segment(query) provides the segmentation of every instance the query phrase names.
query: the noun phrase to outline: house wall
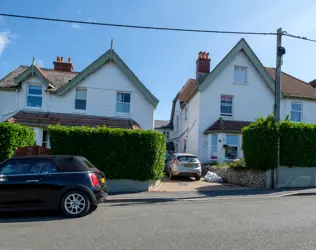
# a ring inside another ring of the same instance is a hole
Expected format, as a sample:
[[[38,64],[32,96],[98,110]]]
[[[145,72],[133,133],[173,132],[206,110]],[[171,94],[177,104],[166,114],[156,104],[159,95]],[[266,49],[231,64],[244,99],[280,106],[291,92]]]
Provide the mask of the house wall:
[[[154,107],[144,96],[140,91],[122,72],[114,63],[107,63],[98,70],[90,75],[79,83],[77,87],[87,88],[87,109],[82,112],[82,111],[75,110],[75,88],[72,89],[67,93],[62,96],[53,95],[45,92],[43,93],[42,108],[38,109],[30,108],[26,107],[27,85],[30,84],[42,84],[38,78],[34,76],[29,78],[22,84],[22,88],[18,92],[18,109],[15,105],[16,99],[13,93],[6,91],[0,91],[0,98],[2,104],[2,97],[10,103],[0,110],[2,114],[16,110],[27,110],[47,112],[68,113],[102,116],[112,117],[123,116],[116,113],[116,91],[131,92],[131,110],[129,115],[124,115],[123,117],[134,119],[143,129],[153,129],[154,125]]]
[[[203,134],[204,131],[220,117],[220,99],[222,94],[231,95],[233,96],[233,117],[223,117],[223,119],[228,119],[246,121],[252,121],[261,116],[266,116],[272,113],[274,102],[274,94],[260,75],[246,55],[241,51],[230,63],[228,66],[221,71],[210,85],[205,90],[200,92],[200,105],[199,144],[199,156],[202,161],[209,161],[210,149],[208,136]],[[237,84],[233,82],[234,72],[234,65],[247,67],[247,84]],[[285,118],[283,114],[281,118]]]
[[[281,113],[282,117],[284,117],[285,119],[286,116],[291,114],[291,103],[294,102],[298,102],[302,103],[302,122],[307,123],[311,123],[316,124],[316,100],[314,101],[310,100],[306,100],[291,98],[285,98],[284,100],[283,98],[281,105],[282,105],[281,110],[284,113]]]
[[[177,100],[175,106],[173,120],[173,128],[174,126],[173,133],[173,137],[172,137],[175,147],[175,151],[177,152],[181,152],[180,148],[181,146],[181,142],[179,139],[181,128],[181,111],[180,104],[179,100]],[[179,120],[178,124],[180,124],[177,127],[177,116]]]
[[[191,154],[198,155],[198,140],[197,142],[199,127],[199,113],[200,97],[200,93],[198,92],[181,111],[183,119],[182,120],[183,124],[182,133],[184,133],[183,138],[183,140],[186,140],[186,152]],[[187,119],[185,119],[185,110],[186,106],[188,108],[187,117]],[[184,148],[184,144],[183,142],[182,149],[182,153]]]
[[[12,116],[16,110],[16,100],[17,92],[15,91],[0,91],[0,122],[5,120]]]

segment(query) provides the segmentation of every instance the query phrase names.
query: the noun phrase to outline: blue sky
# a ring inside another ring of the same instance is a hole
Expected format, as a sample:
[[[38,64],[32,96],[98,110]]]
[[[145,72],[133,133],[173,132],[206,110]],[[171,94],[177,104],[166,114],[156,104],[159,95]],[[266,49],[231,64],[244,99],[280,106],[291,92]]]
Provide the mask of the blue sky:
[[[76,71],[80,71],[102,54],[109,49],[111,38],[114,38],[114,49],[148,88],[160,101],[156,113],[156,119],[169,119],[172,100],[188,78],[195,78],[195,63],[199,50],[210,52],[212,69],[241,38],[245,38],[265,66],[275,66],[275,55],[276,39],[272,36],[227,35],[217,34],[184,33],[163,31],[141,30],[84,25],[76,25],[8,18],[0,18],[0,79],[19,65],[31,65],[33,55],[40,66],[51,68],[57,55],[72,58]],[[281,27],[289,33],[305,36],[316,39],[316,28],[315,24],[316,2],[312,0],[302,0],[298,1],[286,0],[241,0],[237,1],[229,0],[198,0],[194,1],[186,0],[135,0],[131,1],[119,0],[95,0],[91,1],[83,0],[33,0],[29,1],[21,0],[1,0],[1,12],[67,19],[90,20],[110,23],[204,29],[274,32]],[[283,45],[286,49],[287,53],[284,58],[283,70],[305,81],[310,81],[316,78],[316,44],[304,41],[287,38],[283,38]]]

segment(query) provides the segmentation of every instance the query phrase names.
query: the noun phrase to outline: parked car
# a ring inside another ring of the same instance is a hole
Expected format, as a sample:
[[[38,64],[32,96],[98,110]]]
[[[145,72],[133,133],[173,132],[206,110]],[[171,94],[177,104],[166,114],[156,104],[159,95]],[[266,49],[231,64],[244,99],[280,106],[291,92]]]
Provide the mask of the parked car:
[[[89,213],[92,208],[96,208],[99,203],[105,201],[107,194],[107,185],[105,175],[84,157],[76,156],[39,156],[17,157],[12,158],[5,161],[0,164],[0,210],[28,210],[59,209],[65,216],[72,217],[79,217],[84,216]]]
[[[201,178],[202,171],[200,162],[196,156],[191,154],[183,153],[175,153],[171,155],[170,155],[168,159],[166,160],[165,169],[166,173],[168,173],[170,179],[173,179],[174,176],[182,176],[195,177],[196,180],[200,180]]]

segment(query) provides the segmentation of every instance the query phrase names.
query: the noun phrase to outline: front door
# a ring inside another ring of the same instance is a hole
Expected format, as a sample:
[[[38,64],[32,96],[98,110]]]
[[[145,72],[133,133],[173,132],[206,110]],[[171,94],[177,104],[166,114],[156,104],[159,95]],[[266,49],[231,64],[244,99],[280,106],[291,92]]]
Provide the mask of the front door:
[[[39,203],[39,196],[38,198],[39,188],[38,184],[39,182],[39,174],[41,167],[42,163],[42,159],[30,158],[24,158],[19,159],[11,159],[3,163],[0,168],[0,206],[9,207],[24,207],[31,206],[35,205]]]

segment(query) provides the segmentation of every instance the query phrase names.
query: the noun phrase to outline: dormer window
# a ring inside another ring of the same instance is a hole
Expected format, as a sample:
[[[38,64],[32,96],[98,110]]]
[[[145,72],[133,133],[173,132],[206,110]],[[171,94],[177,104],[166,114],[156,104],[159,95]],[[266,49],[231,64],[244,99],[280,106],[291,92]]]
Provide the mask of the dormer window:
[[[36,108],[41,108],[42,106],[42,86],[38,85],[28,85],[27,96],[27,107]]]

